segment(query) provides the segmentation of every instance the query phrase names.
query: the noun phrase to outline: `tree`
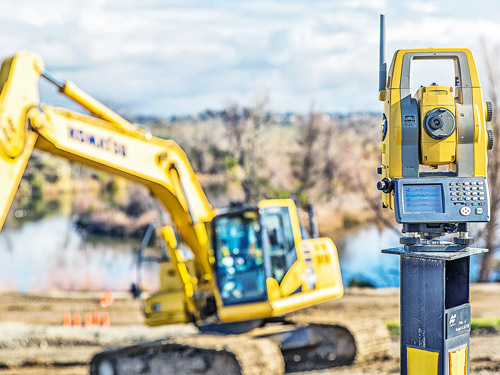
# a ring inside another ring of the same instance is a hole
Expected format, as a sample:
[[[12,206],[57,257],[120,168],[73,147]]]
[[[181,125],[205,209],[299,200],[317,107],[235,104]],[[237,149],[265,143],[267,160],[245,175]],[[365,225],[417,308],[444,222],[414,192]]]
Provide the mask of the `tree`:
[[[249,115],[249,111],[245,108],[241,108],[239,104],[235,102],[230,102],[222,113],[222,118],[227,131],[227,135],[229,147],[230,150],[235,157],[239,164],[243,165],[245,158],[245,151],[243,147],[243,140]]]
[[[500,193],[500,124],[498,111],[500,107],[498,94],[500,87],[500,70],[498,64],[500,53],[499,47],[489,48],[486,44],[484,40],[481,41],[488,82],[488,95],[493,107],[493,118],[490,125],[494,135],[494,139],[493,152],[488,152],[488,180],[490,199],[490,221],[486,225],[483,233],[485,241],[485,245],[489,252],[483,255],[479,277],[479,281],[484,282],[489,281],[490,276],[493,266],[494,254],[499,246],[497,233],[499,223]]]
[[[308,202],[310,192],[317,184],[323,171],[325,171],[330,175],[334,175],[329,165],[327,169],[322,168],[323,162],[322,155],[326,154],[321,146],[321,142],[322,138],[329,135],[322,132],[322,114],[314,110],[314,104],[312,104],[307,121],[302,123],[302,128],[298,138],[299,150],[293,153],[291,160],[292,174],[296,182],[295,193],[305,206]]]
[[[258,97],[253,107],[248,112],[248,117],[245,128],[245,142],[243,146],[243,159],[241,163],[244,171],[244,177],[242,182],[242,186],[245,196],[245,202],[253,202],[264,195],[263,189],[267,184],[267,179],[260,172],[264,163],[261,150],[261,132],[262,128],[268,121],[266,112],[268,101],[268,95]]]
[[[268,184],[268,180],[262,172],[265,162],[262,156],[261,139],[261,132],[269,120],[268,118],[267,107],[269,99],[267,95],[258,96],[252,106],[248,107],[242,107],[236,103],[230,103],[227,108],[223,111],[222,118],[226,128],[228,143],[228,149],[233,158],[236,162],[234,166],[240,169],[239,177],[239,181],[243,190],[245,202],[250,203],[265,196],[265,188]]]

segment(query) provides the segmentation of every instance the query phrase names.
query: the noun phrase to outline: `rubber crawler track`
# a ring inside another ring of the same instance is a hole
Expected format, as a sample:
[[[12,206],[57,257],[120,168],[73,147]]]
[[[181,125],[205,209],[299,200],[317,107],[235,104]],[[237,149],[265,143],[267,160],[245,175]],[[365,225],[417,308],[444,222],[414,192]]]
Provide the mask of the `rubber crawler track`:
[[[390,337],[387,329],[383,321],[377,318],[371,319],[365,317],[358,319],[352,314],[340,314],[334,311],[327,313],[321,310],[308,310],[286,316],[285,321],[298,326],[318,325],[325,326],[336,326],[346,328],[354,339],[356,351],[354,361],[356,363],[386,358],[388,355],[390,344]]]
[[[284,363],[282,355],[277,344],[267,339],[253,339],[241,336],[224,336],[199,335],[135,345],[120,349],[110,350],[98,354],[90,361],[90,375],[134,375],[138,374],[149,375],[175,374],[184,375],[202,374],[207,375],[234,374],[239,375],[259,375],[263,374],[276,375],[284,374]]]

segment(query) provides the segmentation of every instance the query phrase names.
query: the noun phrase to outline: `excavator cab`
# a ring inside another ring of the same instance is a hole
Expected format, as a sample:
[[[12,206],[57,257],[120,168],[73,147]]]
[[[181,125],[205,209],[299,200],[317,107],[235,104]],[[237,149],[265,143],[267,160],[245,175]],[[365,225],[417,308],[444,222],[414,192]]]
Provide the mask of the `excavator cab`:
[[[292,199],[262,200],[256,207],[235,207],[224,210],[220,210],[212,222],[212,243],[215,261],[214,270],[218,294],[217,302],[219,319],[224,322],[271,318],[333,298],[342,297],[343,291],[336,248],[329,238],[303,239],[296,207]]]
[[[277,204],[276,199],[261,202],[261,207],[240,207],[226,210],[218,214],[213,222],[213,247],[216,257],[216,278],[218,287],[223,305],[231,305],[268,300],[266,279],[270,278],[280,284],[284,278],[286,274],[297,260],[297,246],[302,240],[296,212],[290,212],[291,205]],[[284,200],[280,203],[290,203]],[[292,218],[296,220],[292,225]],[[301,290],[299,285],[296,291]]]

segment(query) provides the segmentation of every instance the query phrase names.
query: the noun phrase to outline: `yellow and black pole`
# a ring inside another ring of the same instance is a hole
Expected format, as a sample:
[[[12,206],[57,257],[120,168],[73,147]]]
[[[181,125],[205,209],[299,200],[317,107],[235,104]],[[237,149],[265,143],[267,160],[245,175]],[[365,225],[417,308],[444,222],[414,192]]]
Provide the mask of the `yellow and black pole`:
[[[385,102],[382,129],[382,163],[378,171],[382,178],[377,187],[382,193],[382,206],[394,210],[397,222],[403,225],[402,247],[383,250],[383,253],[400,255],[401,308],[401,375],[469,375],[470,293],[470,257],[488,250],[472,248],[473,238],[468,236],[470,222],[489,222],[489,199],[487,179],[487,150],[491,149],[493,141],[491,132],[485,128],[492,115],[491,104],[483,101],[478,75],[471,51],[463,48],[402,49],[397,51],[387,72],[385,61],[385,27],[383,14],[381,20],[381,34],[379,100]],[[413,95],[410,85],[411,62],[415,60],[433,60],[452,60],[455,68],[455,87],[441,86],[436,83],[420,87]],[[439,240],[442,235],[458,233],[452,242]]]

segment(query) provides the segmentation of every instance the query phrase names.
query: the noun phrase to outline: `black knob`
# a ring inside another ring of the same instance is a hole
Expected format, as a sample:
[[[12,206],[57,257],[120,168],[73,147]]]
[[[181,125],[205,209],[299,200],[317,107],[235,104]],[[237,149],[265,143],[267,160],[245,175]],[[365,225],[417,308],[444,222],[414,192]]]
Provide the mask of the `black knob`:
[[[487,150],[491,150],[493,148],[494,140],[494,135],[492,130],[487,130],[488,138]]]
[[[490,122],[492,120],[493,112],[493,107],[491,102],[486,102],[486,107],[487,111],[486,116],[486,122]]]
[[[420,238],[418,237],[401,237],[400,239],[400,243],[404,245],[416,245],[420,244]]]
[[[389,193],[392,191],[393,185],[392,181],[388,178],[387,177],[377,183],[377,189],[385,193]]]
[[[382,167],[378,167],[377,170],[377,174],[380,175],[382,174]]]
[[[453,242],[458,245],[470,245],[474,244],[474,238],[472,237],[455,237],[454,239],[453,237]]]

